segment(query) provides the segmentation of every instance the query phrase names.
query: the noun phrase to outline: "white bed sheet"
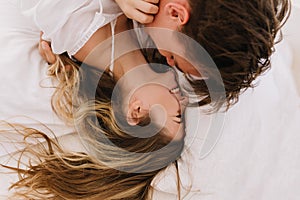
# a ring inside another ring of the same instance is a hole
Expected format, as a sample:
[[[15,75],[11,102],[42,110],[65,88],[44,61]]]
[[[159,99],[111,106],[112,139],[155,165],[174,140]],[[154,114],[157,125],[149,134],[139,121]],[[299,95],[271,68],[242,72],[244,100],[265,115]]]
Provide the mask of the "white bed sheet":
[[[241,96],[240,102],[226,114],[223,130],[220,139],[210,154],[204,156],[202,145],[207,139],[206,135],[214,121],[212,117],[200,113],[195,109],[187,110],[187,140],[188,148],[179,164],[183,187],[182,191],[185,195],[185,189],[191,184],[190,193],[183,199],[188,200],[230,200],[234,199],[249,200],[271,199],[278,200],[284,199],[297,200],[300,194],[298,187],[300,183],[300,154],[300,144],[299,127],[300,123],[299,98],[295,90],[290,70],[291,62],[291,54],[287,44],[281,43],[277,48],[277,52],[273,58],[273,68],[261,78],[258,87],[253,90],[249,90]],[[0,51],[1,63],[1,71],[0,80],[6,84],[13,83],[9,90],[1,84],[1,95],[10,94],[13,98],[9,99],[5,96],[1,96],[1,119],[7,119],[12,116],[23,114],[48,125],[58,133],[63,144],[72,149],[82,148],[78,145],[76,135],[64,134],[71,131],[70,129],[65,130],[65,126],[52,112],[49,102],[53,90],[38,87],[40,81],[45,78],[46,63],[39,57],[36,46],[38,41],[39,33],[19,16],[15,6],[18,1],[2,0],[0,4],[1,14],[0,26],[1,33],[0,38],[2,46],[10,47]],[[156,188],[153,199],[175,199],[176,190],[174,169],[170,168],[157,177]],[[0,189],[0,199],[7,199],[7,187],[16,177],[9,174],[1,174]],[[16,121],[27,125],[39,125],[23,119]],[[2,152],[1,163],[6,162],[9,158]],[[30,52],[28,56],[23,56],[26,51]],[[28,93],[34,94],[27,100]],[[18,30],[19,26],[23,27],[22,31]],[[25,33],[27,40],[22,39]],[[197,138],[192,134],[197,132]]]
[[[40,124],[45,124],[59,135],[69,131],[73,131],[72,127],[66,127],[62,121],[53,113],[50,102],[54,89],[54,83],[47,75],[47,64],[39,55],[37,47],[39,39],[39,32],[32,23],[22,16],[19,11],[19,4],[17,0],[4,0],[0,2],[1,19],[0,22],[0,72],[0,120],[4,120],[13,123],[19,123],[30,126],[36,127],[40,127]]]
[[[299,78],[300,74],[293,74],[299,70],[300,63],[298,57],[300,46],[291,40],[291,36],[296,37],[294,30],[300,32],[295,23],[287,23],[289,27],[285,27],[284,38],[288,38],[276,46],[276,50],[272,58],[272,68],[257,80],[258,87],[249,90],[242,94],[238,103],[226,113],[224,124],[219,141],[210,153],[204,158],[202,152],[206,134],[212,121],[211,116],[201,115],[201,125],[195,129],[196,109],[188,110],[187,119],[188,137],[196,129],[197,135],[188,152],[184,156],[185,161],[181,166],[184,189],[192,184],[191,192],[185,196],[184,200],[230,200],[234,199],[245,200],[264,200],[269,199],[280,200],[284,199],[295,200],[299,199],[300,171],[300,99],[297,91],[295,78]],[[156,187],[158,190],[176,194],[174,169],[172,173],[166,172],[162,176]],[[294,22],[299,21],[300,17],[298,8],[293,8],[293,14],[290,20]],[[176,200],[176,195],[167,198]],[[155,195],[155,199],[162,199],[159,195]],[[186,193],[183,188],[182,193]]]
[[[37,47],[39,39],[39,30],[35,29],[33,24],[20,15],[19,8],[20,5],[18,0],[0,0],[0,7],[0,72],[0,119],[10,123],[19,123],[29,127],[36,128],[43,131],[48,129],[41,124],[45,125],[52,130],[59,136],[73,132],[73,128],[65,125],[53,112],[50,103],[51,96],[54,90],[53,88],[48,88],[53,86],[52,82],[46,75],[47,64],[40,57]],[[0,163],[5,164],[9,159],[9,154],[16,150],[14,145],[7,143],[7,135],[0,133]],[[0,173],[0,199],[6,200],[8,192],[7,189],[11,182],[16,179],[15,175]],[[0,168],[0,172],[3,172],[3,168]]]

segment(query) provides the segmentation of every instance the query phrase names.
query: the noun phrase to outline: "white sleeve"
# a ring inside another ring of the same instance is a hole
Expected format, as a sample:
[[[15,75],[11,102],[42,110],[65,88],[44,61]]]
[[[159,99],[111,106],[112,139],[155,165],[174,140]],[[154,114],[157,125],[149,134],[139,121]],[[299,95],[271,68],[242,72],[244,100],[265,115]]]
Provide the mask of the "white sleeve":
[[[50,41],[54,53],[59,54],[66,52],[70,55],[74,55],[88,40],[97,30],[113,20],[121,14],[120,10],[115,4],[113,0],[47,0],[41,0],[33,7],[23,12],[24,14],[32,19],[40,30],[44,32],[43,39]],[[110,6],[114,7],[114,12],[104,12],[104,5],[107,9]]]

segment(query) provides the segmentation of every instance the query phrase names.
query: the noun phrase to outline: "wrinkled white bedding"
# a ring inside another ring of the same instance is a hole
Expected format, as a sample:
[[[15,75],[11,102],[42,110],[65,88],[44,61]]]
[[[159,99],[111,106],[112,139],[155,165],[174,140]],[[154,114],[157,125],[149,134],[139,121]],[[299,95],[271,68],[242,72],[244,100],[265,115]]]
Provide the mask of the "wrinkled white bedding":
[[[185,187],[189,187],[188,180],[190,178],[192,182],[191,194],[184,199],[207,200],[230,200],[232,199],[255,200],[276,199],[274,200],[288,199],[295,200],[299,198],[300,192],[298,189],[300,182],[300,99],[297,93],[292,75],[290,70],[291,64],[291,60],[289,48],[284,42],[277,46],[277,51],[274,55],[272,60],[273,66],[271,70],[261,77],[258,83],[258,87],[253,90],[249,90],[242,95],[240,101],[226,113],[224,124],[219,141],[210,153],[204,158],[201,153],[201,146],[205,141],[206,138],[196,137],[189,150],[184,156],[185,161],[180,170],[184,171],[183,176]],[[174,184],[175,176],[167,172],[168,181],[164,180],[158,183],[158,188],[163,191],[176,192]],[[187,125],[189,126],[197,119],[191,118],[193,110],[188,112],[188,118]],[[204,130],[208,128],[202,122],[197,133],[201,133],[202,127],[204,125]],[[209,116],[201,118],[209,122]]]
[[[211,116],[201,115],[201,123],[197,130],[197,135],[188,152],[183,156],[184,160],[181,167],[184,189],[191,185],[190,192],[184,199],[191,200],[230,200],[234,199],[249,200],[260,200],[271,199],[280,200],[284,199],[295,200],[299,199],[300,192],[298,188],[300,184],[300,101],[299,91],[300,65],[299,59],[300,47],[299,37],[300,31],[298,24],[300,17],[300,9],[293,6],[293,12],[284,30],[284,41],[276,45],[276,50],[272,58],[272,69],[257,80],[257,87],[242,94],[238,103],[226,113],[224,124],[221,136],[213,150],[204,158],[202,144],[207,140],[206,133],[211,123]],[[174,168],[172,173],[168,172],[160,177],[157,186],[160,190],[176,194]],[[189,110],[187,116],[188,136],[195,128],[196,110]],[[168,199],[176,199],[176,196],[169,196]],[[298,83],[298,92],[296,87]],[[160,199],[159,195],[156,199]]]
[[[272,59],[272,69],[259,79],[257,88],[249,90],[242,95],[239,102],[225,115],[220,115],[225,119],[216,122],[213,116],[202,114],[195,108],[187,110],[187,147],[179,164],[183,187],[182,194],[186,194],[186,190],[191,185],[190,192],[184,199],[189,200],[230,200],[234,199],[247,200],[263,200],[267,199],[280,200],[284,199],[295,200],[300,196],[298,188],[300,184],[300,103],[290,69],[292,64],[293,55],[286,43],[280,43]],[[40,87],[41,82],[49,86],[52,82],[45,76],[47,64],[39,57],[37,48],[39,33],[32,25],[18,14],[18,0],[1,0],[0,5],[0,71],[0,119],[15,122],[22,123],[27,126],[41,128],[39,122],[45,124],[60,136],[60,141],[69,148],[77,150],[82,148],[73,144],[78,144],[76,136],[68,134],[74,130],[65,126],[53,113],[50,106],[50,100],[53,89]],[[157,192],[154,193],[154,199],[175,199],[176,190],[174,169],[170,168],[158,176],[154,184]],[[7,199],[7,187],[17,177],[9,174],[0,174],[0,199]],[[9,159],[8,152],[14,151],[12,146],[0,146],[0,162],[4,163]],[[220,126],[222,132],[214,138],[209,135],[213,126]],[[0,134],[0,145],[6,138]],[[33,119],[23,117],[11,118],[21,114]]]

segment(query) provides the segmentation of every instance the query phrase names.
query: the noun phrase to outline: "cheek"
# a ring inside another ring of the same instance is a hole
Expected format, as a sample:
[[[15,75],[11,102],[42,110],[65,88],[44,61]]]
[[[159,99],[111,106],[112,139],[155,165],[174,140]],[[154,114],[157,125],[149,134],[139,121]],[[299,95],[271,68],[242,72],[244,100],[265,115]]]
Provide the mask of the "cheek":
[[[177,100],[175,96],[171,95],[169,95],[169,96],[163,99],[166,111],[168,115],[168,116],[172,116],[177,115],[179,110],[180,110],[180,106],[178,101]]]
[[[177,67],[181,69],[183,72],[196,76],[201,76],[201,75],[197,69],[197,68],[193,66],[193,65],[188,62],[184,60],[178,60],[177,63]]]
[[[170,131],[173,137],[175,137],[177,133],[179,130],[180,124],[176,123],[172,121],[171,121],[169,125],[169,127],[167,127]]]
[[[150,111],[150,115],[151,121],[161,128],[165,128],[167,126],[168,122],[167,114],[165,109],[163,105],[157,104],[153,105],[152,104]]]
[[[169,123],[167,123],[165,128],[169,131],[166,133],[166,137],[170,138],[169,139],[177,141],[182,139],[183,138],[185,134],[184,134],[182,122],[181,124],[176,123],[172,121],[169,121]]]

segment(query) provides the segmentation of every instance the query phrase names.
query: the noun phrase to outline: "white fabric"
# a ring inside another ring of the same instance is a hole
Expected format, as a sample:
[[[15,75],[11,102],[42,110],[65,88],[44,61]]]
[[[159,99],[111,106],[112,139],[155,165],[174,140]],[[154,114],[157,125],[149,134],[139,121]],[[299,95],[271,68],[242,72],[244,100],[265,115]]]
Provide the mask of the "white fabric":
[[[297,93],[291,70],[292,62],[292,55],[288,45],[284,41],[276,46],[276,52],[272,58],[272,69],[259,79],[257,87],[242,94],[238,103],[227,112],[221,137],[211,153],[202,158],[202,144],[210,137],[205,134],[212,124],[211,116],[202,115],[201,123],[196,126],[197,109],[191,109],[187,111],[187,138],[190,149],[183,154],[184,162],[180,170],[184,172],[182,178],[185,189],[192,184],[191,192],[184,198],[190,200],[230,200],[234,199],[247,200],[261,200],[270,199],[279,200],[286,199],[295,200],[299,199],[300,193],[299,187],[300,183],[300,99]],[[157,190],[168,192],[172,194],[176,194],[174,170],[170,170],[157,179],[159,180],[156,186]],[[198,132],[196,138],[189,137],[194,131]],[[184,195],[186,190],[182,190]]]
[[[121,14],[122,14],[120,9],[114,0],[44,0],[40,0],[30,8],[24,6],[23,13],[34,21],[37,27],[44,32],[43,39],[51,41],[53,53],[60,54],[67,51],[69,55],[74,55],[89,39],[97,30],[117,18]],[[29,0],[20,0],[24,2]]]
[[[296,94],[289,68],[291,64],[289,49],[282,42],[277,48],[277,52],[273,58],[273,69],[262,77],[258,87],[243,94],[239,102],[227,113],[221,137],[212,152],[205,157],[201,156],[202,144],[208,137],[209,127],[212,122],[212,117],[203,114],[199,115],[198,109],[188,109],[187,114],[187,140],[188,148],[179,164],[182,182],[185,187],[192,185],[191,192],[184,199],[189,200],[228,200],[237,199],[246,200],[285,199],[296,200],[300,195],[298,188],[300,184],[299,139],[299,98]],[[0,5],[0,40],[1,44],[0,51],[1,62],[0,87],[0,103],[1,119],[5,119],[22,114],[38,120],[47,125],[56,133],[62,135],[62,139],[73,149],[80,148],[75,138],[70,139],[71,135],[63,135],[64,124],[51,112],[50,101],[53,89],[48,88],[41,88],[40,84],[52,84],[45,74],[47,65],[38,54],[37,47],[39,35],[39,29],[29,20],[24,19],[16,8],[21,5],[27,8],[33,8],[19,4],[20,0],[1,0]],[[176,192],[174,169],[170,168],[157,177],[156,190],[153,199],[174,199]],[[0,174],[0,199],[7,199],[7,188],[11,182],[15,180],[16,176]],[[32,124],[32,120],[28,121],[24,119],[14,120],[29,126],[38,124]],[[7,162],[8,157],[0,157],[0,163]],[[54,13],[48,12],[47,19]],[[190,137],[197,132],[197,138]],[[199,124],[194,122],[199,117]]]
[[[0,42],[1,46],[0,51],[0,82],[0,120],[5,120],[10,122],[21,123],[27,126],[43,123],[53,130],[57,132],[58,136],[65,132],[69,132],[74,129],[66,128],[63,122],[53,113],[50,102],[54,89],[54,82],[46,75],[47,71],[47,63],[41,57],[38,51],[39,31],[35,29],[33,23],[25,19],[20,13],[19,6],[15,1],[7,0],[0,1],[1,6],[0,35]]]
[[[59,137],[70,133],[74,131],[73,127],[68,127],[53,113],[50,102],[54,90],[53,88],[54,84],[46,74],[48,66],[38,53],[39,31],[32,22],[23,17],[20,12],[20,2],[17,0],[0,0],[0,7],[0,72],[0,119],[10,123],[17,123],[28,127],[35,128],[48,133],[51,137],[51,133],[47,128],[51,129]],[[0,134],[0,164],[6,164],[10,157],[10,153],[13,153],[20,146],[12,144],[10,140],[15,137],[12,135],[1,133]],[[16,180],[16,175],[0,173],[0,199],[4,200],[8,199],[8,188],[12,182]],[[0,167],[0,172],[3,172],[4,168]]]
[[[61,144],[64,148],[76,151],[85,151],[74,131],[74,127],[67,127],[53,112],[50,103],[53,92],[55,83],[46,75],[48,65],[40,56],[38,50],[39,35],[41,29],[36,22],[42,22],[42,16],[51,21],[43,23],[44,30],[48,31],[52,42],[61,52],[73,48],[71,42],[62,40],[73,30],[63,29],[66,31],[50,32],[52,30],[50,25],[55,26],[55,20],[51,20],[49,9],[42,11],[42,6],[46,6],[47,1],[40,2],[36,0],[2,0],[0,4],[0,65],[1,72],[0,77],[1,84],[0,85],[0,120],[11,123],[17,123],[31,128],[35,128],[45,133],[49,133],[49,136],[53,136],[51,130],[57,136]],[[12,143],[13,139],[20,142],[20,138],[15,135],[0,133],[0,164],[12,164],[12,166],[17,166],[15,160],[11,159],[11,154],[17,150],[22,148],[20,144]],[[8,170],[0,167],[0,199],[8,199],[8,187],[17,180],[16,174],[7,174]],[[116,18],[119,14],[109,14],[111,10],[107,10],[101,18],[100,12],[95,14],[93,22],[96,21],[102,23],[89,25],[91,33],[104,23],[114,22]],[[103,0],[100,8],[109,8],[116,11],[115,3],[107,4],[114,1],[109,1]],[[76,20],[70,16],[70,19],[64,18],[65,22],[64,28],[70,26],[71,21],[75,24]],[[52,1],[53,4],[52,11],[61,11],[61,9],[54,9],[55,5],[62,5],[57,1]],[[83,44],[90,36],[89,34],[79,39]],[[76,38],[81,36],[75,34],[75,36],[70,36],[76,43]],[[84,30],[84,26],[76,26],[75,28]],[[72,17],[78,15],[78,13],[72,13]],[[56,20],[63,16],[56,15]],[[92,5],[92,1],[85,1],[91,3],[87,5]],[[24,18],[24,14],[30,17]],[[38,18],[37,11],[40,11]],[[114,23],[112,23],[112,28],[114,28]],[[86,9],[90,14],[91,11]],[[60,36],[63,36],[61,41]]]
[[[109,67],[111,75],[113,75],[112,73],[114,69],[114,65],[115,57],[114,59],[115,55],[114,57],[115,51],[115,28],[117,21],[117,19],[116,19],[110,23],[111,25],[111,36],[112,34],[111,38],[112,42],[111,55],[111,62]]]
[[[299,0],[293,0],[291,1],[293,6],[300,8],[300,4]]]
[[[296,84],[298,85],[298,93],[300,96],[300,77],[299,79],[300,71],[300,56],[297,55],[300,55],[300,36],[299,38],[300,32],[299,24],[300,16],[300,3],[298,0],[293,3],[299,2],[298,3],[298,7],[293,7],[291,11],[291,14],[285,26],[283,27],[284,31],[284,35],[286,39],[290,45],[293,53],[295,55],[293,58],[293,63],[294,76],[296,80]]]
[[[67,51],[71,54],[76,51],[88,40],[92,33],[105,24],[115,20],[120,13],[116,14],[118,9],[113,1],[106,0],[102,1],[73,1],[73,6],[68,5],[64,2],[55,1],[21,0],[4,0],[0,2],[0,67],[1,71],[0,78],[1,83],[0,86],[0,120],[4,120],[5,122],[21,124],[27,127],[38,129],[52,137],[52,130],[58,138],[61,144],[67,149],[78,151],[85,151],[74,131],[74,127],[67,127],[53,112],[50,104],[55,84],[46,74],[48,65],[40,56],[38,50],[39,34],[42,29],[47,37],[49,37],[53,47],[57,50],[56,53]],[[9,163],[15,165],[15,161],[11,159],[11,154],[22,147],[18,144],[10,142],[18,136],[0,133],[0,163],[5,165]],[[17,180],[16,174],[6,174],[7,170],[1,167],[0,170],[0,199],[8,199],[8,186]],[[91,12],[92,9],[98,9],[99,12]],[[72,27],[77,28],[80,33],[74,31]],[[107,12],[102,11],[105,8],[110,8]],[[88,12],[83,16],[80,11]],[[61,5],[67,6],[62,10]],[[82,9],[78,12],[76,8]],[[85,35],[80,35],[85,31]],[[21,141],[18,137],[16,141]],[[71,8],[68,12],[67,8]],[[57,11],[58,15],[54,15]],[[79,2],[83,4],[78,5]],[[24,18],[25,15],[29,16]]]

